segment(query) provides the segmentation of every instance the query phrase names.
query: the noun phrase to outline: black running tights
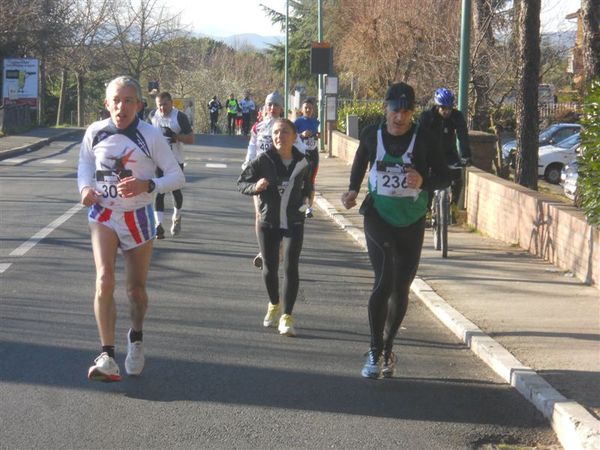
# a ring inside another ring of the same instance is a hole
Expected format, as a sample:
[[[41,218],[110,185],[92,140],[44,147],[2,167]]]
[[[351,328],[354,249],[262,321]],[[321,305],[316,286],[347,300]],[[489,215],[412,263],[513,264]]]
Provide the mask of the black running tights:
[[[396,227],[389,224],[382,219],[373,209],[364,219],[364,227],[369,257],[372,264],[375,276],[373,287],[368,306],[369,319],[371,334],[371,348],[379,352],[383,350],[391,351],[394,339],[407,311],[410,287],[418,268],[424,236],[424,218],[406,227]]]
[[[180,189],[172,191],[174,203],[174,207],[181,210],[183,203],[183,196],[182,191]],[[158,193],[156,197],[155,206],[156,211],[164,212],[164,200],[165,194]],[[156,173],[157,177],[161,177],[164,175],[163,171],[159,168],[157,168]],[[184,165],[180,164],[181,171],[183,171]]]
[[[286,229],[277,229],[261,226],[258,231],[258,241],[263,260],[262,274],[267,290],[270,302],[274,304],[279,304],[279,278],[278,274],[280,254],[280,246],[283,246],[283,254],[284,272],[282,293],[284,314],[291,314],[295,303],[299,287],[299,260],[303,242],[304,224],[298,224]]]

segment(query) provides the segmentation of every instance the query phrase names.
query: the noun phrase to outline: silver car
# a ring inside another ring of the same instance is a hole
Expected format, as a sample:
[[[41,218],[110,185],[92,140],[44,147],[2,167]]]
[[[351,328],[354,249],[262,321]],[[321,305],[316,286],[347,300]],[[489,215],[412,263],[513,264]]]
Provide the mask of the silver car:
[[[539,146],[542,147],[548,145],[554,145],[560,142],[574,134],[581,132],[581,125],[572,123],[558,123],[552,125],[544,130],[539,135]],[[502,147],[502,156],[505,163],[514,167],[516,148],[516,140],[512,140],[505,143]]]
[[[563,189],[564,195],[568,198],[576,202],[576,195],[578,176],[578,163],[576,159],[574,159],[564,166],[563,170],[561,172],[561,182]]]

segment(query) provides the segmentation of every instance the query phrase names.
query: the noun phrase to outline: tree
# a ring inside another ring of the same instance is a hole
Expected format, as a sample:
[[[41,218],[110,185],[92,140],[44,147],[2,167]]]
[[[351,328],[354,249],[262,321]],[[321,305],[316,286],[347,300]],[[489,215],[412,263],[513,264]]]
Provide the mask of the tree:
[[[317,76],[310,73],[310,50],[313,42],[317,42],[318,34],[318,26],[317,3],[313,0],[289,0],[290,13],[288,19],[288,74],[293,83],[301,83],[316,90]],[[285,43],[270,45],[266,53],[270,56],[272,65],[279,73],[283,74],[285,66]],[[285,31],[285,15],[264,5],[261,5],[274,24],[280,24],[282,31]]]
[[[537,176],[539,122],[538,99],[538,91],[540,64],[540,20],[541,0],[518,0],[519,7],[518,28],[518,80],[516,112],[517,127],[516,131],[518,152],[516,162],[515,180],[518,184],[537,191]]]
[[[586,82],[589,83],[596,77],[600,76],[600,0],[581,0],[581,5],[583,29],[583,50],[584,70]]]
[[[430,100],[436,87],[445,86],[454,87],[457,81],[459,40],[460,0],[454,0],[441,2],[432,0],[339,0],[328,8],[326,17],[335,17],[335,21],[327,26],[332,29],[332,41],[339,43],[335,50],[336,66],[341,82],[348,84],[350,80],[358,80],[357,97],[382,98],[388,85],[396,81],[404,81],[413,85],[420,96],[419,101],[423,103]]]
[[[115,6],[115,2],[111,0],[66,0],[64,4],[68,4],[68,23],[63,38],[63,44],[61,50],[56,56],[56,61],[60,75],[60,89],[56,120],[56,124],[60,125],[64,120],[64,115],[69,72],[74,73],[76,81],[77,113],[77,126],[84,126],[84,102],[85,98],[84,83],[84,74],[90,73],[90,68],[99,60],[101,60],[106,48],[111,46],[114,42],[106,25],[111,12]]]
[[[139,80],[145,72],[161,65],[160,55],[155,52],[156,46],[162,43],[171,42],[183,32],[180,26],[180,14],[173,15],[157,0],[129,0],[120,4],[121,8],[114,8],[112,12],[112,22],[114,37],[121,56],[119,63],[121,72],[129,74]],[[169,49],[163,46],[164,55],[169,55]]]
[[[580,203],[587,216],[589,223],[594,225],[600,229],[600,195],[598,194],[600,183],[600,77],[590,83],[588,94],[585,99],[582,123],[584,127],[582,134],[581,151],[579,159],[579,174],[577,192]]]

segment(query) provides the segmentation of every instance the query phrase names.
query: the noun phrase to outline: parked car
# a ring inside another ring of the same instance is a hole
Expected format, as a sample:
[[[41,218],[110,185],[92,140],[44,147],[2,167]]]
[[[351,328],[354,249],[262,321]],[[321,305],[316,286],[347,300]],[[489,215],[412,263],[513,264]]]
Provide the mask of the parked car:
[[[572,123],[558,123],[552,125],[544,130],[539,135],[539,147],[541,148],[548,145],[554,145],[571,136],[581,131],[581,125]],[[516,140],[513,140],[506,143],[502,146],[502,156],[504,161],[512,167],[514,167],[514,163],[516,150]]]
[[[574,159],[567,164],[566,164],[561,172],[561,183],[563,187],[563,191],[565,196],[572,200],[576,203],[576,193],[578,177],[578,164],[577,159]]]
[[[579,132],[555,145],[544,146],[539,148],[538,159],[538,175],[544,177],[549,183],[556,184],[560,182],[561,171],[566,164],[571,161],[577,156],[581,140]]]

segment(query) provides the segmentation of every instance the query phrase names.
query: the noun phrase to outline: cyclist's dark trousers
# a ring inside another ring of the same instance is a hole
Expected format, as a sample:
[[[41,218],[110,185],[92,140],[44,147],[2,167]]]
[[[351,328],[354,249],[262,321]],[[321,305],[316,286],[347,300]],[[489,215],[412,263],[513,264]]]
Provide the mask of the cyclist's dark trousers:
[[[212,133],[216,133],[217,131],[217,125],[219,112],[211,112],[210,115],[210,130]]]
[[[459,174],[459,176],[453,179],[451,186],[452,195],[451,200],[451,204],[457,204],[463,187],[462,177]]]
[[[370,328],[371,332],[371,348],[379,352],[383,350],[391,351],[394,339],[406,313],[408,304],[410,286],[417,272],[423,243],[425,218],[421,218],[415,223],[406,227],[396,227],[385,222],[373,208],[364,218],[364,227],[369,256],[374,270],[375,276],[373,287],[368,306]]]
[[[284,272],[282,293],[284,314],[291,314],[296,300],[299,286],[299,259],[303,244],[304,224],[291,225],[289,229],[272,228],[265,226],[260,226],[258,233],[258,241],[263,260],[262,274],[271,304],[279,304],[279,278],[278,274],[280,247],[283,243],[283,256]]]
[[[243,135],[247,136],[249,134],[250,128],[250,113],[243,113],[242,116],[243,123],[242,126]]]
[[[174,202],[174,207],[181,210],[183,203],[183,197],[181,189],[173,191],[172,190],[172,194]],[[164,212],[164,200],[165,194],[158,193],[156,197],[155,206],[156,211]],[[159,168],[157,168],[156,173],[157,177],[161,177],[164,175],[162,170]],[[183,172],[184,164],[178,164]]]
[[[237,114],[235,113],[229,113],[228,112],[227,117],[228,134],[231,135],[232,135],[234,131],[234,125]]]

